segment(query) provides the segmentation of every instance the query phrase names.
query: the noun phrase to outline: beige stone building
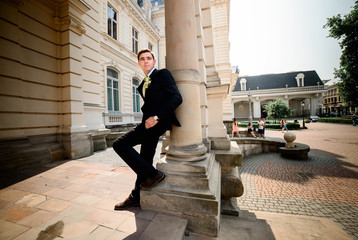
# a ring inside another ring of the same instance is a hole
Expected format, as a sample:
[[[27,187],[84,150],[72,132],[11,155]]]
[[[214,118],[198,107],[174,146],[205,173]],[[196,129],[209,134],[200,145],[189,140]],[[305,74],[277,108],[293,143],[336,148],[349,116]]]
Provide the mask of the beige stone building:
[[[329,115],[327,116],[348,115],[355,114],[358,110],[358,108],[350,107],[344,102],[340,95],[339,90],[336,84],[338,80],[337,79],[333,79],[324,84],[327,86],[327,92],[325,92],[323,98],[324,102],[323,107],[324,105],[324,114]]]
[[[149,191],[141,191],[141,208],[174,215],[188,219],[188,230],[216,237],[220,226],[220,215],[222,211],[239,215],[232,198],[243,195],[243,187],[237,168],[241,163],[241,157],[236,150],[232,151],[223,121],[225,116],[231,116],[230,109],[227,105],[232,79],[229,58],[229,0],[166,0],[165,5],[159,0],[2,0],[0,4],[0,28],[1,32],[0,71],[0,136],[1,172],[64,158],[77,159],[107,147],[107,139],[116,128],[136,125],[141,119],[140,108],[142,104],[136,89],[144,75],[137,64],[136,54],[140,48],[150,48],[157,56],[157,67],[170,69],[183,98],[183,102],[175,112],[182,127],[174,127],[166,139],[168,146],[166,154],[155,167],[166,174],[165,180]]]
[[[323,94],[327,91],[327,87],[323,83],[315,70],[311,71],[302,71],[274,74],[267,74],[255,76],[240,76],[237,80],[235,87],[232,94],[232,100],[233,116],[243,120],[248,119],[250,110],[249,103],[251,101],[251,114],[252,118],[257,119],[262,117],[266,117],[266,112],[264,112],[264,106],[270,102],[281,98],[293,111],[292,117],[298,117],[304,115],[320,115],[323,111]]]
[[[139,123],[142,115],[140,111],[141,101],[136,89],[144,75],[137,64],[136,53],[143,48],[150,48],[157,55],[157,68],[166,68],[165,8],[162,1],[109,0],[103,1],[87,0],[5,0],[0,3],[1,19],[0,114],[1,118],[0,135],[3,169],[10,169],[65,158],[74,159],[89,155],[94,151],[106,148],[106,136],[110,133],[111,129]],[[201,78],[200,91],[200,100],[202,137],[205,142],[211,137],[226,137],[222,120],[231,118],[231,102],[229,87],[233,85],[229,57],[229,0],[194,0],[195,9],[198,63]],[[221,113],[219,118],[217,111],[210,113],[209,104]]]

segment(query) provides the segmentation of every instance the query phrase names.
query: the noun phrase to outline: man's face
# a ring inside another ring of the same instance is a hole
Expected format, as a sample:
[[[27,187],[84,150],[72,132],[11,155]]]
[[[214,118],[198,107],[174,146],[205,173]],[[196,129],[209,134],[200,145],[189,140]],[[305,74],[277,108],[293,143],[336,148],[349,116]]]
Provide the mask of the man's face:
[[[156,62],[156,60],[155,60],[150,52],[145,52],[141,54],[139,58],[138,65],[140,66],[146,76],[154,67],[154,66]]]

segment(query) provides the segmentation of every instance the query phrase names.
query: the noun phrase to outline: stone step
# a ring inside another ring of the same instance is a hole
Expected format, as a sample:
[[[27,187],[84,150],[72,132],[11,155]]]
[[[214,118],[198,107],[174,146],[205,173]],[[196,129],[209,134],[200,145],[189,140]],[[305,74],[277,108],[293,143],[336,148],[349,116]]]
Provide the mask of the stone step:
[[[153,219],[144,231],[139,238],[139,240],[183,240],[185,235],[185,231],[187,226],[188,220],[174,216],[163,214],[157,213]]]
[[[221,240],[227,240],[231,239],[240,240],[244,240],[248,239],[253,240],[259,240],[263,239],[268,240],[275,239],[279,240],[284,239],[298,239],[337,240],[345,240],[352,239],[347,233],[331,220],[325,217],[321,218],[317,217],[298,215],[292,215],[280,213],[266,212],[250,212],[242,210],[239,217],[228,216],[222,215],[220,232],[218,238]]]
[[[275,236],[274,236],[270,227],[266,221],[262,219],[258,219],[251,216],[248,218],[223,215],[222,215],[220,232],[219,237],[220,240],[230,240],[228,239],[243,240],[249,239],[256,240],[262,239],[269,240],[275,240]]]

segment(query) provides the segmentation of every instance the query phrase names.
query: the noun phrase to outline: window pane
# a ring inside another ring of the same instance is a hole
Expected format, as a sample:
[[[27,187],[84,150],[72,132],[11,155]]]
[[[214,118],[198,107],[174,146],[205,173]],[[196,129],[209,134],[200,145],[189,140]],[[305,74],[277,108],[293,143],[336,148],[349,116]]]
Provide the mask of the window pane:
[[[112,15],[112,19],[117,20],[117,15],[116,11],[112,10],[113,14]]]
[[[112,37],[117,40],[117,24],[115,23],[113,23],[113,36]]]
[[[114,89],[113,91],[114,105],[114,111],[119,111],[119,97],[118,90]]]
[[[107,69],[107,76],[112,77],[116,79],[118,79],[118,72],[115,71],[115,70],[108,68]]]
[[[136,112],[139,112],[140,110],[140,101],[139,94],[136,94],[136,103],[137,105]]]
[[[110,6],[107,6],[107,17],[110,18],[111,18],[112,10]]]
[[[114,89],[118,89],[118,82],[117,81],[113,81],[113,87]]]
[[[139,81],[135,79],[132,79],[132,84],[137,87],[139,86]]]
[[[107,90],[107,98],[108,106],[108,110],[111,111],[113,110],[112,105],[112,92],[111,88],[108,87]]]
[[[107,29],[107,34],[111,36],[112,36],[111,20],[109,17],[107,23],[108,24]]]

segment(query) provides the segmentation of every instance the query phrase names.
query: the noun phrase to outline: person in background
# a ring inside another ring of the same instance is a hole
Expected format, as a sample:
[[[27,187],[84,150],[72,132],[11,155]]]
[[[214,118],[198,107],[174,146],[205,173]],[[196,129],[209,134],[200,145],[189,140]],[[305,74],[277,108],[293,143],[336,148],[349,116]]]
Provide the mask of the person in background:
[[[285,126],[284,120],[281,120],[281,132],[283,133]]]
[[[287,133],[288,132],[287,121],[286,119],[284,122],[284,131],[285,129]]]
[[[264,134],[265,136],[265,131],[266,123],[265,118],[262,118],[263,126],[263,128],[262,135],[264,139],[265,137]]]
[[[255,138],[257,138],[254,133],[252,129],[252,127],[251,123],[248,123],[248,128],[247,126],[248,130],[249,135],[250,134]]]
[[[356,117],[355,113],[352,117],[352,123],[355,128],[356,125]]]
[[[263,137],[263,130],[264,126],[263,128],[264,124],[263,122],[260,117],[258,120],[258,130],[259,138]]]
[[[237,118],[233,118],[233,124],[232,137],[234,137],[234,133],[236,132],[238,136],[239,137],[240,137],[238,123],[236,119]]]

